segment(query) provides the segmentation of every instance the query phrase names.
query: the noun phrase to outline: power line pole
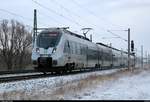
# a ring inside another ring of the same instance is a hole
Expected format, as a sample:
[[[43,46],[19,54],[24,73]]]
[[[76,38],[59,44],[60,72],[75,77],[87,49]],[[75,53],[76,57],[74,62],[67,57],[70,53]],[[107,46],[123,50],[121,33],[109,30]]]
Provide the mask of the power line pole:
[[[143,68],[143,44],[141,47],[141,68]]]
[[[145,64],[147,67],[147,51],[145,51]]]
[[[121,47],[121,66],[123,66],[123,49]]]
[[[148,67],[150,67],[150,55],[148,53]]]
[[[148,65],[148,52],[146,50],[145,54],[146,53],[145,57],[146,56],[145,60],[146,58],[146,60],[145,64],[147,69]]]
[[[37,35],[37,13],[35,8],[34,10],[34,19],[33,32],[33,44],[34,46],[35,38]]]
[[[128,69],[130,69],[130,28],[128,28]]]

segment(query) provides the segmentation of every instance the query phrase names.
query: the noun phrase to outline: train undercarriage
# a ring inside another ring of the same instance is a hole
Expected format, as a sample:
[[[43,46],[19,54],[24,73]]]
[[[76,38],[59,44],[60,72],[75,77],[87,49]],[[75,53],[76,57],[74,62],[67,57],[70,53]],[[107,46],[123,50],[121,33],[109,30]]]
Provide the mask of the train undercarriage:
[[[74,71],[78,71],[93,70],[91,71],[96,70],[100,70],[105,69],[105,70],[109,69],[118,68],[125,68],[128,67],[124,64],[120,64],[119,66],[114,66],[113,64],[102,66],[104,65],[99,64],[95,64],[95,66],[91,67],[84,67],[76,68],[76,63],[66,63],[65,66],[59,66],[55,67],[51,65],[55,64],[53,63],[57,64],[57,61],[53,61],[51,57],[46,57],[48,58],[39,58],[37,64],[39,66],[35,67],[35,71],[36,70],[40,72],[46,73],[48,72],[61,74],[62,73],[68,73]]]

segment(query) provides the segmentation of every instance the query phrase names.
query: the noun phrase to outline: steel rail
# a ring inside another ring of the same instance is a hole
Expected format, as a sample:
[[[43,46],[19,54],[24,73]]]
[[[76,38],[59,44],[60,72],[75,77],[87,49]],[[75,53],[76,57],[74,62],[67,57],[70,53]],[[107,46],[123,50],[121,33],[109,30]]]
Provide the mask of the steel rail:
[[[15,70],[13,71],[0,71],[0,75],[11,74],[17,74],[30,73],[34,73],[39,71],[31,70]]]

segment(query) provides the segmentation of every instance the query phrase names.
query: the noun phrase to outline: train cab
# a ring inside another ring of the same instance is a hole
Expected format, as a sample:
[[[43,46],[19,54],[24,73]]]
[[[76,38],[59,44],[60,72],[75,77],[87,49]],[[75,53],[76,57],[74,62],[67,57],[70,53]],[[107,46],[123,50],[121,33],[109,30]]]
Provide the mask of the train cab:
[[[52,67],[52,64],[57,64],[57,61],[53,60],[52,57],[55,53],[57,50],[57,45],[59,44],[62,34],[60,31],[55,29],[56,30],[45,30],[39,33],[37,37],[36,38],[34,46],[32,53],[33,64],[39,66],[37,67],[47,66]]]

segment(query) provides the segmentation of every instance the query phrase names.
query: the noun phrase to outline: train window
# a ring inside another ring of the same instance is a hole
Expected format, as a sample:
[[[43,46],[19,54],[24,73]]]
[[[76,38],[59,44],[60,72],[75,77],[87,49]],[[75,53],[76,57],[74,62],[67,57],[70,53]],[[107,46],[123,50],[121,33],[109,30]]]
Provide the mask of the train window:
[[[64,53],[70,53],[70,46],[69,41],[66,41],[64,47]]]
[[[81,44],[77,43],[77,54],[80,55],[80,45]]]
[[[112,53],[104,52],[100,54],[102,54],[102,55],[101,59],[107,61],[111,61],[111,56],[110,58],[111,54]]]
[[[99,60],[102,60],[102,51],[98,51],[98,54]]]
[[[58,32],[41,32],[37,37],[37,46],[43,48],[47,49],[47,48],[56,46],[60,40],[60,38],[62,34]]]
[[[85,49],[84,51],[84,45],[82,43],[80,50],[81,55],[84,55],[85,51],[84,53]]]
[[[77,54],[77,43],[75,41],[74,45],[75,47],[74,46],[75,50],[74,48],[75,54]]]
[[[73,54],[73,43],[74,42],[70,41],[70,53]]]
[[[65,42],[64,49],[64,53],[68,52],[67,51],[67,42]]]
[[[82,56],[84,52],[83,51],[83,45],[81,43],[80,48],[80,53]]]
[[[86,53],[85,54],[86,50],[86,47],[85,49],[84,45],[82,45],[80,51],[81,49],[81,55],[85,55]]]
[[[89,60],[97,60],[98,59],[98,55],[97,51],[92,49],[88,49],[87,52]]]
[[[107,59],[107,55],[106,52],[103,52],[103,58],[106,62]]]
[[[72,42],[72,49],[74,55],[75,53],[75,42]]]
[[[70,48],[70,45],[68,40],[67,43],[67,47]]]

